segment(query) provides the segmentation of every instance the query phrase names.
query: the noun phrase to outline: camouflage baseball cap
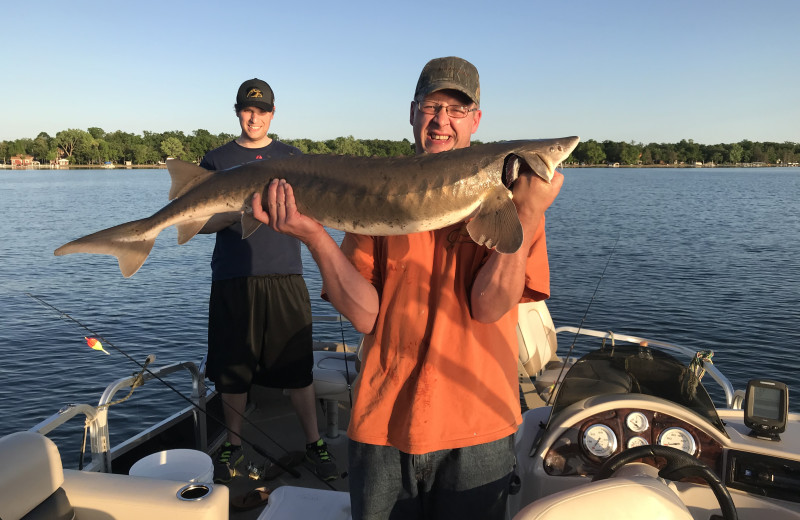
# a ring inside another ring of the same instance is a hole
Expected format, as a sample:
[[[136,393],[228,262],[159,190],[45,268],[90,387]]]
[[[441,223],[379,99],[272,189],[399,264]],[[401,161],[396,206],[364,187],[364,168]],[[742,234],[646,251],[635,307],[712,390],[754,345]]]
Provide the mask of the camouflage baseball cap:
[[[462,58],[452,56],[433,59],[426,64],[421,73],[415,91],[415,99],[419,99],[435,91],[446,89],[452,89],[463,93],[476,103],[480,104],[480,92],[479,75],[475,66]]]

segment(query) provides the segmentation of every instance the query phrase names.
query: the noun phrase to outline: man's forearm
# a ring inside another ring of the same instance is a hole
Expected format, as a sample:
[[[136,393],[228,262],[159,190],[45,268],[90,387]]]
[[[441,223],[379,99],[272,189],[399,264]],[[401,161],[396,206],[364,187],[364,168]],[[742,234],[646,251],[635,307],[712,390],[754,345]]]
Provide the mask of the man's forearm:
[[[356,330],[362,333],[370,333],[374,327],[379,308],[379,302],[376,289],[353,266],[332,238],[325,232],[324,236],[320,235],[305,243],[318,266],[323,282],[323,289],[332,305],[351,322]]]

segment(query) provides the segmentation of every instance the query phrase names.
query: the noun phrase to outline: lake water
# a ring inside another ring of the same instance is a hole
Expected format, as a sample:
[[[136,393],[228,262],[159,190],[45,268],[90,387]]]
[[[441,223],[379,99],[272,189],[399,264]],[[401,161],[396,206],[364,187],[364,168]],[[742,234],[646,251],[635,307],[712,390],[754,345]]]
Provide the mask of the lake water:
[[[578,325],[586,312],[584,327],[632,334],[715,351],[714,361],[739,389],[753,376],[784,380],[793,392],[800,390],[800,309],[800,168],[713,169],[565,169],[565,187],[546,216],[552,278],[550,309],[556,325]],[[111,356],[89,349],[82,338],[90,333],[27,295],[36,294],[139,361],[153,352],[159,365],[180,360],[200,361],[206,350],[206,323],[213,236],[199,236],[178,247],[174,228],[163,231],[141,271],[127,280],[121,276],[115,258],[102,255],[53,256],[53,250],[63,243],[99,229],[152,214],[166,203],[169,180],[166,170],[115,170],[111,171],[0,171],[0,212],[4,218],[0,262],[0,436],[33,426],[68,403],[96,404],[105,385],[138,369],[130,360],[107,345]],[[129,418],[136,417],[135,427],[152,423],[167,409],[177,409],[185,403],[154,380],[136,392],[131,400],[110,410],[112,443],[121,441],[131,428]],[[304,263],[315,314],[333,314],[332,307],[319,299],[320,279],[308,254]],[[63,451],[78,453],[82,420],[72,420],[57,436]],[[341,341],[342,332],[336,324],[315,325],[317,340]],[[176,374],[168,380],[188,392],[188,375]],[[790,409],[800,411],[795,393],[791,393]],[[346,329],[347,342],[356,343],[357,335]],[[560,338],[563,352],[571,341]]]

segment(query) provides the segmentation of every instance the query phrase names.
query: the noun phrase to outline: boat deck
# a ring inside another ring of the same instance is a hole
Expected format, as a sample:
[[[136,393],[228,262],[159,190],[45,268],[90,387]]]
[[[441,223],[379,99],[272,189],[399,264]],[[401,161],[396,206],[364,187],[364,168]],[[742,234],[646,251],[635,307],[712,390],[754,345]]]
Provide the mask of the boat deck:
[[[243,425],[243,437],[277,459],[296,454],[298,459],[304,454],[305,444],[301,426],[292,406],[289,397],[280,390],[257,387],[251,391],[247,415],[248,422]],[[245,461],[236,468],[241,472],[228,485],[231,499],[245,494],[255,488],[265,486],[272,490],[284,485],[340,491],[348,491],[348,481],[346,477],[327,482],[323,481],[316,476],[307,463],[303,462],[293,467],[299,472],[300,476],[296,477],[284,472],[271,479],[251,479],[247,474],[248,464],[252,463],[263,469],[266,459],[244,441]],[[340,472],[345,474],[347,467],[347,439],[345,431],[340,431],[338,437],[334,438],[323,436]],[[230,519],[245,520],[258,518],[263,506],[249,511],[237,511],[231,508]],[[339,403],[338,407],[340,428],[345,429],[349,419],[349,403]],[[327,421],[319,402],[317,408],[319,425],[322,430]]]
[[[289,399],[281,390],[254,387],[250,395],[246,421],[243,427],[243,437],[278,459],[294,453],[301,454],[305,443],[300,424]],[[228,484],[231,500],[258,487],[265,486],[272,490],[282,486],[291,486],[340,491],[348,491],[347,466],[347,445],[346,428],[349,421],[350,403],[338,402],[339,436],[332,438],[323,434],[323,438],[328,444],[329,449],[343,477],[327,483],[317,478],[307,463],[303,462],[294,467],[301,475],[296,477],[284,472],[270,479],[251,479],[247,474],[248,464],[253,463],[263,469],[265,458],[244,442],[245,461],[236,468],[241,472]],[[528,378],[521,375],[520,382],[525,404],[529,409],[544,405]],[[258,518],[263,506],[247,511],[238,511],[230,508],[230,519],[249,520]],[[327,421],[323,408],[318,401],[317,412],[319,429],[323,431]]]

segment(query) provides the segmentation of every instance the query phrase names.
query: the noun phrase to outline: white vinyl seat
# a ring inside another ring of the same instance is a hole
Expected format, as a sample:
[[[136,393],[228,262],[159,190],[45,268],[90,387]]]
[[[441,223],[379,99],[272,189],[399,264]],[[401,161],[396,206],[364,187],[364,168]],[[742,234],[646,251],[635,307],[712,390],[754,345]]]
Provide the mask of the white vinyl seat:
[[[322,520],[347,520],[352,518],[349,492],[313,489],[290,486],[281,486],[274,490],[269,497],[268,506],[262,511],[257,520],[305,520],[309,519]]]
[[[186,482],[115,474],[64,469],[57,446],[46,436],[29,430],[8,435],[0,439],[0,517],[4,520],[140,520],[144,518],[169,518],[175,520],[224,520],[228,518],[229,494],[227,487],[210,484],[190,484]],[[202,488],[201,495],[194,494],[197,487]]]
[[[537,301],[518,304],[518,316],[517,333],[520,361],[530,377],[538,376],[550,361],[556,359],[557,340],[553,322],[545,301]]]
[[[514,516],[512,520],[556,520],[590,518],[594,520],[692,520],[692,515],[676,493],[662,481],[654,477],[648,469],[638,469],[631,465],[630,475],[620,475],[608,479],[591,482],[581,486],[549,495],[531,503]]]
[[[0,456],[3,462],[0,466],[0,516],[3,520],[62,519],[68,520],[74,518],[74,512],[62,487],[64,483],[64,474],[58,449],[52,441],[41,434],[25,431],[10,434],[0,439]]]
[[[314,351],[313,382],[316,397],[323,400],[350,401],[350,388],[357,374],[356,354],[351,352],[323,351]]]
[[[322,401],[325,412],[326,423],[324,430],[325,436],[332,439],[339,437],[339,402],[350,403],[352,385],[357,375],[357,354],[350,352],[324,351],[314,351],[313,381],[315,396]]]

